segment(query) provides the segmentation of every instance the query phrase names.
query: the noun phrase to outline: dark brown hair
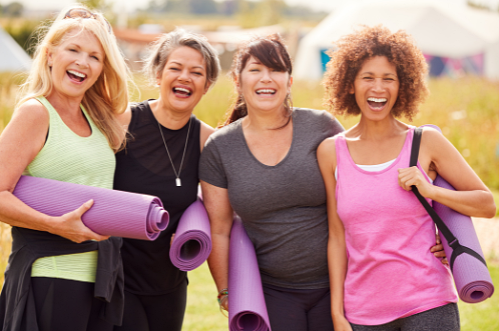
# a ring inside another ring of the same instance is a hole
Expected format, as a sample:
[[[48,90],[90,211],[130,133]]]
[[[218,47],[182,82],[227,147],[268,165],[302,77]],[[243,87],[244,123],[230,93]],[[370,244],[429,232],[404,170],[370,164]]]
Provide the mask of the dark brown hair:
[[[246,65],[248,60],[252,56],[262,63],[266,67],[276,70],[286,72],[291,76],[292,72],[292,62],[284,42],[279,34],[273,34],[266,37],[256,37],[239,46],[238,51],[235,53],[230,73],[234,81],[239,80],[242,71]],[[221,126],[227,125],[247,115],[247,106],[242,96],[239,93],[236,100],[226,114],[226,119]],[[291,101],[288,96],[284,102],[284,106],[289,113],[291,112]]]
[[[392,34],[386,27],[379,25],[374,27],[364,27],[352,34],[344,36],[335,43],[336,48],[328,52],[331,58],[327,66],[327,71],[323,83],[326,91],[325,98],[325,105],[335,114],[348,114],[357,115],[361,113],[355,99],[355,95],[349,93],[350,88],[353,84],[357,74],[365,60],[377,56],[385,56],[389,62],[395,65],[400,85],[397,99],[391,111],[394,117],[405,115],[410,121],[418,111],[418,107],[424,100],[428,94],[425,78],[428,70],[428,66],[422,53],[417,47],[411,36],[402,30]]]

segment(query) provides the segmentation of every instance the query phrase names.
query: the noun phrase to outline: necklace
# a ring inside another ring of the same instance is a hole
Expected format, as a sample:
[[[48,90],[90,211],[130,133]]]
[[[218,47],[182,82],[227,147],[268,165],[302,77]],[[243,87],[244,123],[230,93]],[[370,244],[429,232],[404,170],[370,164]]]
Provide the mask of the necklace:
[[[189,118],[189,124],[184,149],[181,160],[180,167],[178,173],[177,172],[170,154],[165,140],[163,132],[160,125],[159,121],[156,119],[158,126],[160,132],[162,137],[163,142],[174,172],[176,177],[176,186],[181,186],[181,182],[180,175],[182,168],[186,151],[191,125],[191,118]]]

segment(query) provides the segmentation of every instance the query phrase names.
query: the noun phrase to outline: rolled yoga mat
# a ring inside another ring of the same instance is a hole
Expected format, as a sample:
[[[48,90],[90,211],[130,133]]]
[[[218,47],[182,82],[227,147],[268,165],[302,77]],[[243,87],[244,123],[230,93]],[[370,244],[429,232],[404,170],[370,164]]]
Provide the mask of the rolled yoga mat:
[[[240,218],[236,216],[232,227],[230,240],[228,289],[229,293],[229,331],[269,331],[271,330],[264,297],[260,274],[255,252],[253,245],[247,235]]]
[[[82,222],[94,232],[103,235],[154,241],[167,226],[169,221],[169,214],[163,207],[161,200],[153,196],[70,183],[50,179],[25,176],[21,176],[13,193],[18,198],[32,208],[50,216],[61,216],[78,208],[88,200],[93,199],[94,203],[90,209],[82,215]]]
[[[492,296],[494,288],[490,274],[486,265],[475,257],[465,253],[462,253],[455,258],[452,271],[457,291],[461,300],[468,303],[478,303]],[[483,258],[484,256],[477,236],[471,218],[455,211],[437,202],[433,201],[433,208],[457,239],[461,245],[469,248],[473,250]],[[448,183],[438,175],[433,184],[440,187],[451,190],[456,190]],[[452,255],[453,249],[449,246],[445,237],[440,235],[448,260]]]
[[[205,207],[201,201],[197,200],[187,208],[181,217],[170,250],[170,258],[172,263],[178,268],[183,271],[190,271],[195,269],[201,265],[208,257],[211,252],[212,245],[211,242],[211,230],[208,216]]]

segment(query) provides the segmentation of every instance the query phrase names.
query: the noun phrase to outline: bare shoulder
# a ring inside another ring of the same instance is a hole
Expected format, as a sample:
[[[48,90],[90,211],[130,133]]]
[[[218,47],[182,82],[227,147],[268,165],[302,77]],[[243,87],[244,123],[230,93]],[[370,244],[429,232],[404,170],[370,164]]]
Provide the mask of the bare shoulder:
[[[49,114],[46,108],[40,102],[35,99],[30,99],[17,108],[14,112],[12,117],[12,121],[19,120],[18,117],[24,121],[28,121],[40,124],[40,122],[44,123],[45,121],[48,125],[49,119]]]
[[[202,121],[200,121],[200,140],[201,152],[206,142],[209,137],[215,130],[214,128],[207,124]]]
[[[445,137],[440,131],[434,128],[430,127],[423,127],[423,132],[421,140],[421,149],[425,150],[429,152],[439,152],[443,148],[447,148],[451,146],[450,142]]]
[[[132,113],[129,105],[126,110],[122,113],[118,115],[116,117],[119,123],[125,128],[127,128],[131,120]]]

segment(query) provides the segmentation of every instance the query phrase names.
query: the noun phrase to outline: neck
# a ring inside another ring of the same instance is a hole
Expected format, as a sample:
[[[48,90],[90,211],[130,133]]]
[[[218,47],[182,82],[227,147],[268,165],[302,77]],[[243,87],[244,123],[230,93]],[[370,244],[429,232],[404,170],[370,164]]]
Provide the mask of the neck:
[[[193,110],[181,112],[177,112],[167,107],[160,97],[158,100],[154,100],[149,102],[150,107],[154,116],[159,123],[163,126],[169,129],[174,130],[178,130],[185,126],[189,120]]]
[[[280,109],[274,111],[264,112],[248,108],[248,114],[243,121],[244,128],[249,128],[253,130],[263,131],[272,130],[283,127],[287,123],[289,119],[287,116],[285,108],[281,105]]]
[[[360,139],[369,140],[379,140],[391,135],[398,130],[402,123],[395,119],[391,114],[384,119],[379,121],[375,121],[368,119],[361,115],[361,119],[354,129],[356,133]]]
[[[46,98],[53,107],[59,112],[65,112],[72,115],[77,115],[81,114],[80,104],[81,104],[83,97],[70,98],[60,95],[57,91],[53,91],[53,92],[46,96]]]

